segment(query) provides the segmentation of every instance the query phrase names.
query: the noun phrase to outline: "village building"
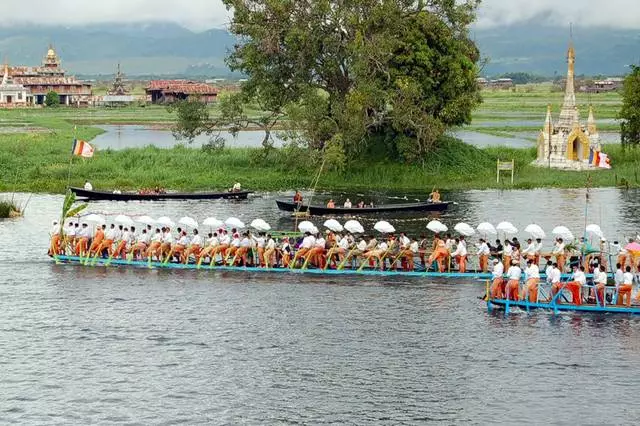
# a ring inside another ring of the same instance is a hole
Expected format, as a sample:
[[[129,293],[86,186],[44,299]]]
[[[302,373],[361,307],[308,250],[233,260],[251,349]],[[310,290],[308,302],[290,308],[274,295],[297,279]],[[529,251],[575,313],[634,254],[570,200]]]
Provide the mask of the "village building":
[[[187,100],[195,97],[205,103],[212,103],[217,100],[218,92],[216,88],[205,83],[185,80],[151,80],[145,90],[149,101],[154,104],[160,104],[171,103],[180,100]]]
[[[109,106],[121,106],[128,105],[134,102],[135,98],[130,92],[125,85],[125,77],[121,70],[119,62],[112,86],[107,92],[108,93],[99,100],[101,104]]]
[[[538,166],[574,170],[582,170],[595,167],[589,164],[590,150],[600,150],[600,142],[592,107],[590,106],[586,125],[580,122],[579,113],[576,102],[574,82],[575,70],[575,52],[572,42],[568,50],[568,68],[564,99],[558,121],[554,124],[552,119],[551,106],[548,105],[546,119],[543,129],[540,133],[537,142],[537,158],[533,164]]]
[[[79,80],[73,76],[67,76],[65,71],[61,66],[60,60],[52,46],[50,46],[42,62],[42,65],[34,67],[22,66],[10,67],[9,72],[12,77],[15,84],[19,84],[25,87],[30,97],[28,103],[37,105],[44,104],[47,93],[52,91],[57,93],[60,98],[60,103],[64,105],[85,105],[90,102],[92,93],[92,87],[90,83]]]
[[[27,89],[23,85],[14,83],[9,73],[9,69],[8,64],[5,64],[3,76],[0,85],[0,106],[7,108],[12,107],[28,106],[30,99]]]

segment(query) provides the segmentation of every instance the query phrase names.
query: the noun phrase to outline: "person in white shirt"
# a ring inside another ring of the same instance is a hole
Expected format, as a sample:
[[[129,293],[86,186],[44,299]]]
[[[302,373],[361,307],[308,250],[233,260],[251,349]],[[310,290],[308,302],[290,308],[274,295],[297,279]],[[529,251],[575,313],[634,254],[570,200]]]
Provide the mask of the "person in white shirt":
[[[445,246],[448,252],[451,253],[453,250],[455,244],[455,240],[452,238],[451,234],[447,233],[446,235],[445,242]]]
[[[141,233],[137,238],[135,243],[132,247],[130,253],[134,259],[139,259],[142,255],[142,253],[146,252],[151,240],[151,236],[147,229],[143,229]]]
[[[150,259],[159,252],[161,247],[163,234],[160,228],[156,228],[154,233],[151,237],[151,241],[145,255],[149,259]]]
[[[585,270],[584,266],[580,265],[581,266],[574,266],[574,271],[572,275],[572,280],[566,284],[566,287],[570,292],[572,296],[572,303],[576,305],[582,305],[582,288],[586,283],[586,279]]]
[[[618,295],[616,303],[620,305],[624,304],[626,298],[626,306],[630,308],[631,302],[631,295],[633,287],[633,274],[630,266],[626,266],[625,271],[623,275],[623,279],[622,284],[618,289]]]
[[[181,259],[183,264],[187,264],[191,255],[193,255],[196,260],[198,259],[201,251],[202,251],[203,241],[202,237],[199,234],[198,230],[194,228],[193,232],[193,236],[191,240],[188,249],[184,253]]]
[[[562,282],[561,284],[562,273],[559,268],[557,263],[553,263],[553,268],[549,274],[550,278],[551,286],[551,298],[553,299],[556,295],[563,287]]]
[[[241,265],[246,267],[248,264],[248,259],[247,257],[253,241],[249,236],[249,232],[244,232],[240,241],[240,245],[236,251],[232,260],[232,265]]]
[[[76,256],[84,256],[88,250],[89,246],[89,240],[91,236],[91,233],[88,227],[87,223],[83,223],[80,231],[76,233],[76,241],[75,252]]]
[[[128,244],[131,237],[131,233],[128,228],[124,228],[112,257],[117,258],[119,257],[126,258],[126,249]]]
[[[532,258],[527,260],[527,267],[525,271],[526,280],[526,284],[525,289],[523,296],[523,301],[528,297],[529,302],[533,303],[537,303],[538,299],[538,287],[540,278],[539,269]]]
[[[594,273],[594,279],[596,290],[597,304],[604,306],[605,298],[605,289],[607,282],[607,276],[606,269],[604,265],[600,265],[598,269]]]
[[[318,267],[323,268],[324,266],[324,261],[326,250],[326,241],[324,237],[319,233],[317,239],[313,242],[313,246],[307,253],[305,257],[305,263],[310,263]]]
[[[505,290],[504,273],[504,266],[502,262],[498,259],[493,259],[492,280],[492,285],[490,291],[492,299],[503,299]]]
[[[170,228],[171,227],[165,227],[163,233],[161,242],[162,242],[157,254],[158,260],[162,260],[166,257],[168,258],[169,254],[172,252],[172,248],[175,242],[175,240]]]
[[[236,232],[232,234],[232,236],[231,241],[228,248],[225,250],[224,255],[224,263],[226,264],[228,259],[233,259],[241,245],[241,242],[240,235]]]
[[[536,265],[540,265],[541,254],[542,248],[542,240],[539,238],[537,238],[534,244],[534,262]]]
[[[556,262],[562,274],[565,270],[566,256],[565,245],[562,238],[557,238],[552,254],[556,257]]]
[[[315,244],[315,238],[309,232],[305,232],[304,236],[299,248],[294,256],[292,265],[293,267],[297,266],[296,263],[299,259],[305,258],[307,254],[311,251]]]
[[[348,197],[344,203],[344,208],[352,208],[352,203]]]
[[[522,271],[516,260],[512,260],[512,264],[507,273],[508,281],[506,288],[506,297],[508,300],[512,300],[516,301],[519,300],[519,288],[520,280],[522,276]]]
[[[50,230],[50,242],[49,255],[51,256],[61,254],[61,227],[57,221],[53,221],[52,226]]]
[[[64,245],[63,250],[67,247],[69,247],[72,251],[75,246],[75,243],[76,229],[73,222],[69,222],[67,226],[65,227],[64,232]]]
[[[621,263],[617,263],[616,266],[616,271],[614,275],[614,281],[616,289],[618,289],[623,283],[624,276],[624,272],[623,267]]]
[[[530,239],[527,239],[527,245],[521,252],[521,254],[525,260],[530,260],[528,259],[534,260],[535,256],[535,252],[536,246],[532,239],[528,238]]]
[[[292,248],[288,237],[284,237],[281,244],[280,251],[282,259],[282,266],[286,268],[290,267],[291,259]]]
[[[266,239],[265,247],[263,256],[262,263],[265,267],[270,268],[273,266],[275,259],[276,243],[274,239],[272,238],[271,234],[267,234]]]
[[[87,180],[86,180],[84,184],[84,190],[91,191],[93,190],[92,184]]]
[[[477,250],[477,254],[479,259],[479,267],[480,271],[484,273],[488,271],[488,261],[490,253],[490,250],[487,243],[485,239],[481,238],[476,246],[478,251]]]
[[[255,244],[256,252],[257,259],[256,266],[261,266],[261,267],[265,265],[265,252],[266,240],[264,232],[259,232],[257,237],[252,234],[252,238]]]
[[[512,260],[513,248],[511,243],[509,240],[505,240],[503,250],[503,261],[504,269],[508,271],[511,265]]]
[[[459,239],[456,239],[456,249],[451,255],[455,260],[458,266],[459,272],[462,273],[466,273],[466,258],[467,256],[466,243],[463,236],[460,236]]]

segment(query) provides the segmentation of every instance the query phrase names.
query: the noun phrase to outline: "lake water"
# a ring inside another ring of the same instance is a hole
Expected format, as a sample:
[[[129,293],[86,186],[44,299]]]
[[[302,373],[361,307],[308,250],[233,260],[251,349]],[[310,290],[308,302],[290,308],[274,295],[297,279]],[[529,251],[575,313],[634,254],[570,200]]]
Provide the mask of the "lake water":
[[[476,297],[484,291],[484,283],[371,277],[318,277],[200,271],[156,271],[55,265],[47,259],[48,229],[60,206],[61,196],[37,195],[32,198],[23,219],[0,221],[0,414],[2,421],[26,424],[412,424],[436,423],[513,424],[635,424],[640,416],[640,405],[634,403],[640,380],[635,373],[640,363],[640,319],[634,317],[536,313],[510,315],[490,314]],[[462,219],[474,225],[481,221],[510,220],[520,229],[534,220],[546,230],[563,223],[579,234],[584,224],[584,190],[539,190],[535,191],[471,191],[443,195],[459,203],[440,217],[450,227]],[[90,212],[162,215],[225,218],[234,214],[247,222],[259,216],[281,230],[293,228],[292,219],[274,209],[276,194],[260,193],[243,202],[209,201],[133,203],[91,202]],[[640,191],[593,190],[588,222],[601,223],[607,238],[635,235],[640,226],[637,213]],[[399,230],[423,233],[427,216],[386,217]],[[321,194],[317,199],[354,197],[394,202],[383,193],[373,194]],[[411,199],[419,194],[394,194]],[[363,224],[371,230],[372,218]]]

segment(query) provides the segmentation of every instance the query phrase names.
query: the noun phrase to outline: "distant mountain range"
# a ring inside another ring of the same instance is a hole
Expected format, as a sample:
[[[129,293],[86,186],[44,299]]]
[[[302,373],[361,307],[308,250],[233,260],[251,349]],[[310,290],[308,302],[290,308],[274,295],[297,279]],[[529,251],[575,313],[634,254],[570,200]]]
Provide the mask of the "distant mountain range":
[[[0,27],[0,58],[9,60],[12,65],[39,65],[50,43],[54,45],[66,69],[73,74],[87,76],[112,75],[119,61],[122,65],[123,71],[130,76],[143,75],[179,75],[197,77],[227,77],[230,73],[224,63],[224,58],[234,42],[234,37],[222,28],[196,33],[172,23],[120,24],[115,23],[80,27],[38,26]],[[475,30],[471,33],[488,62],[482,72],[486,76],[519,71],[549,76],[566,73],[566,52],[569,39],[568,28],[524,24]],[[628,64],[640,62],[640,30],[577,27],[572,31],[577,57],[576,70],[578,74],[593,75],[618,75],[626,73]]]

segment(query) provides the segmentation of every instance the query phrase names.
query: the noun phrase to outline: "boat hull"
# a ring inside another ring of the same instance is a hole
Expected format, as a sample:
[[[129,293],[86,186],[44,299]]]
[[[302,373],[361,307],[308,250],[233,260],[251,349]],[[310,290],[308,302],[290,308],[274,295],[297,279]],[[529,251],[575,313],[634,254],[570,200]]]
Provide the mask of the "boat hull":
[[[276,200],[276,204],[280,210],[290,212],[308,212],[312,215],[355,215],[379,213],[414,212],[437,211],[445,211],[451,203],[447,202],[437,203],[427,202],[381,205],[376,207],[352,208],[337,207],[333,208],[328,208],[323,206],[313,205],[298,204],[291,201],[283,200]]]
[[[140,194],[128,192],[120,193],[115,193],[104,191],[91,191],[75,187],[68,188],[77,195],[75,196],[88,200],[132,201],[176,200],[196,200],[219,199],[247,199],[251,191],[228,192],[174,193],[152,194]]]
[[[602,306],[590,304],[576,305],[565,303],[534,303],[526,301],[510,301],[502,299],[492,299],[487,301],[488,310],[497,309],[504,310],[506,314],[515,307],[524,310],[549,310],[555,312],[571,312],[594,313],[616,313],[640,315],[640,306],[630,307],[611,305]]]
[[[410,277],[417,278],[438,278],[453,279],[461,281],[468,281],[487,280],[491,278],[491,273],[475,272],[458,273],[454,272],[417,271],[383,270],[370,268],[356,269],[325,269],[309,268],[305,269],[271,268],[231,266],[210,266],[206,264],[198,265],[192,263],[186,264],[125,260],[121,259],[93,258],[89,259],[76,256],[60,255],[51,258],[58,263],[76,264],[86,266],[113,266],[152,269],[165,269],[225,271],[267,273],[277,273],[300,274],[334,276],[340,275],[351,276]]]

